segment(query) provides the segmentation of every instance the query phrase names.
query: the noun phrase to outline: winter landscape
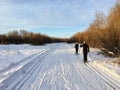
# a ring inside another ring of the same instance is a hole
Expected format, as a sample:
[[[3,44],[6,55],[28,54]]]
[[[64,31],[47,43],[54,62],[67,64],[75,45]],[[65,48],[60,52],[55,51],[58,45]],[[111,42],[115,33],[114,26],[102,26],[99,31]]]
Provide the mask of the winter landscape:
[[[0,0],[0,90],[120,90],[120,0]]]
[[[75,55],[74,44],[59,43],[55,43],[53,44],[48,44],[44,46],[35,46],[23,44],[24,45],[0,45],[0,90],[119,90],[120,88],[120,65],[111,62],[111,60],[116,59],[114,58],[103,57],[105,56],[98,54],[101,50],[93,48],[90,48],[90,51],[88,55],[88,63],[86,64],[83,63],[82,51],[82,47],[79,51],[79,55]]]

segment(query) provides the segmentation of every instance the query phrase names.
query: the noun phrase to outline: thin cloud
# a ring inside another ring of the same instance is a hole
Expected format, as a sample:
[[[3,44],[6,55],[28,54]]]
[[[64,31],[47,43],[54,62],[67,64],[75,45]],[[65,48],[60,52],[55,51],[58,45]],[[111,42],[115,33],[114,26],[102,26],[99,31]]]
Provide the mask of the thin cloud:
[[[98,10],[102,10],[103,12],[107,12],[108,9],[109,11],[109,7],[113,5],[114,0],[100,0],[102,1],[94,0],[0,0],[0,19],[1,17],[0,24],[0,30],[3,30],[0,32],[7,31],[13,29],[22,29],[24,28],[28,30],[34,30],[35,28],[48,27],[79,27],[85,26],[87,27],[94,18],[94,13]],[[110,4],[109,5],[109,6],[106,5]]]

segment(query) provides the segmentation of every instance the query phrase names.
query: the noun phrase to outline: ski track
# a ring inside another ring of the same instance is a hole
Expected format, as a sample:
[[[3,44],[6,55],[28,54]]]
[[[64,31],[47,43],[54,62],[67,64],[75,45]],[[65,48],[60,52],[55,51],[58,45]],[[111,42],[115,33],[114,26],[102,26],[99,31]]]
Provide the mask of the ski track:
[[[8,74],[11,74],[18,70],[31,61],[31,59],[37,57],[37,56],[45,51],[47,51],[43,49],[42,51],[41,49],[41,51],[31,55],[32,56],[29,56],[23,59],[16,63],[11,65],[5,69],[0,71],[0,77],[4,77],[3,80],[0,81],[0,82],[4,81],[4,79],[8,78]]]
[[[84,64],[82,60],[82,54],[76,55],[73,47],[72,47],[67,44],[60,44],[53,47],[49,50],[46,50],[41,53],[39,53],[35,58],[34,56],[33,60],[25,65],[20,69],[11,75],[11,76],[1,83],[0,84],[0,90],[120,90],[120,82],[115,79],[115,77],[110,77],[112,76],[106,73],[105,73],[94,65],[93,66],[92,62],[88,64]]]

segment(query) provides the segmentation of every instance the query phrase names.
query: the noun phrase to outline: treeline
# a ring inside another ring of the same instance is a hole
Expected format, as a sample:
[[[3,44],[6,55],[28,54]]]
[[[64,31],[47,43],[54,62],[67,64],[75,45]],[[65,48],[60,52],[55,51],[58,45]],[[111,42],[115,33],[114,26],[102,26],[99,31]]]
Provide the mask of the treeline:
[[[87,29],[87,30],[83,32],[79,32],[74,35],[70,38],[69,42],[81,42],[86,41],[88,42],[90,46],[95,47],[99,47],[104,48],[110,51],[115,52],[115,50],[120,50],[120,1],[118,0],[113,8],[112,7],[108,15],[106,17],[105,14],[101,12],[97,12],[96,15],[95,19],[90,25]]]
[[[42,45],[47,43],[60,42],[64,42],[68,39],[63,38],[59,38],[51,37],[46,35],[40,34],[42,33],[37,33],[29,32],[25,30],[21,30],[19,31],[15,30],[10,32],[9,33],[4,35],[0,35],[0,43],[3,44],[23,44],[23,43],[27,44],[38,45]]]

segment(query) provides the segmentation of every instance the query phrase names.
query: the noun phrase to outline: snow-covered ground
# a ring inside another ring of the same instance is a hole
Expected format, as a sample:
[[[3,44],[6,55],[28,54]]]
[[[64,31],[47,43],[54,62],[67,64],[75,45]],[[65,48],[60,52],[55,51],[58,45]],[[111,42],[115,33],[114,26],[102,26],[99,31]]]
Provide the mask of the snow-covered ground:
[[[89,63],[84,65],[83,60],[82,53],[82,49],[79,50],[79,55],[76,55],[75,52],[74,48],[74,44],[58,43],[54,44],[50,44],[43,46],[20,45],[0,45],[0,90],[120,90],[120,67],[118,64],[114,64],[108,61],[113,60],[113,58],[104,57],[103,55],[99,54],[97,54],[101,51],[98,49],[91,48],[89,53],[88,55],[88,59]]]

